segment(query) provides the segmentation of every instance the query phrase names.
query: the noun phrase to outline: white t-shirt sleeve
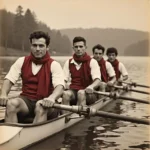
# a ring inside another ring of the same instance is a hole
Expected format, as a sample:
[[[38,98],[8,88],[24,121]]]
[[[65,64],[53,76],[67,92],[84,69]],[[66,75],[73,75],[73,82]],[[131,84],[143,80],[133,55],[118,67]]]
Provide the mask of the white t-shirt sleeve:
[[[93,80],[98,79],[102,80],[101,79],[101,77],[100,68],[97,61],[95,59],[91,59],[90,64],[91,71],[91,75]]]
[[[19,78],[21,74],[21,70],[24,60],[25,57],[21,57],[16,60],[16,61],[11,67],[9,71],[5,77],[5,79],[11,80],[10,81],[14,84],[15,84]]]
[[[68,59],[65,63],[63,68],[64,74],[65,78],[64,76],[66,82],[68,82],[69,81],[71,77],[70,76],[69,65],[69,61]]]
[[[122,76],[124,76],[128,75],[128,73],[124,65],[120,62],[119,63],[119,71],[120,71]]]
[[[106,68],[108,76],[111,77],[115,76],[115,73],[114,69],[111,64],[107,61],[106,62]]]
[[[64,78],[64,74],[61,66],[58,62],[54,61],[53,61],[51,65],[52,80],[52,81],[54,88],[59,85],[63,85],[65,88]]]

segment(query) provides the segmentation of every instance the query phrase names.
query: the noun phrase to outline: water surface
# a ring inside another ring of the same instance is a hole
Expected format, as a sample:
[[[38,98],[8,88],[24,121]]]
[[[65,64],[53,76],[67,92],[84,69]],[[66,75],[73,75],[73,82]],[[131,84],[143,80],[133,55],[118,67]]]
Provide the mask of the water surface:
[[[27,150],[148,150],[150,147],[150,127],[145,125],[109,119],[98,117],[94,117],[83,121],[78,124],[51,137],[31,147],[27,148]],[[148,74],[148,63],[149,57],[119,57],[120,61],[124,63],[127,69],[129,74],[129,78],[138,83],[148,85],[148,78],[150,74]],[[104,110],[118,114],[142,118],[149,118],[149,110],[148,105],[144,104],[137,103],[129,101],[122,101],[120,102],[116,102],[107,106]],[[9,69],[11,65],[17,58],[13,57],[1,57],[0,76],[0,85],[2,84],[4,76]],[[127,96],[149,100],[148,95],[130,92]],[[68,57],[53,57],[59,62],[60,62],[62,66]],[[12,93],[20,90],[21,82],[19,81],[12,89]],[[143,90],[148,90],[145,88],[141,88],[137,87],[136,89]],[[31,134],[36,134],[35,132]]]

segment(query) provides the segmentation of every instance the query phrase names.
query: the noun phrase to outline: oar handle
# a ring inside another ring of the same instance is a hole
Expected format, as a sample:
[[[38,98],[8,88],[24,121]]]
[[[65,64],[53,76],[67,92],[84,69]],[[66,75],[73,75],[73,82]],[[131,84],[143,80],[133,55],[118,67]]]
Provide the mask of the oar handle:
[[[93,93],[102,95],[110,97],[110,92],[105,92],[97,91],[93,91]]]

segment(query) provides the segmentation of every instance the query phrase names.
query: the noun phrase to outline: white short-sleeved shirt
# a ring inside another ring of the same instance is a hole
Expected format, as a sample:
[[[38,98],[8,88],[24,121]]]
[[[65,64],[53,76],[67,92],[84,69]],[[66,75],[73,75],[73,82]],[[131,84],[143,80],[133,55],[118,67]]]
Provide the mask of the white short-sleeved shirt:
[[[128,73],[123,63],[119,62],[119,71],[120,71],[122,76],[124,76],[128,75]]]
[[[52,74],[52,83],[54,87],[54,89],[57,85],[61,85],[65,86],[64,79],[64,74],[62,69],[59,63],[55,61],[53,61],[51,65],[51,69],[50,67],[51,70],[50,70]],[[11,82],[15,84],[21,75],[21,68],[22,68],[25,57],[21,57],[16,60],[16,61],[11,67],[8,73],[5,77],[5,79],[7,79],[11,81]],[[32,62],[32,72],[35,76],[38,73],[42,66],[40,63],[40,65],[36,65],[36,64]]]
[[[99,79],[101,80],[101,75],[99,66],[96,60],[95,59],[91,59],[90,64],[91,72],[92,80]],[[69,68],[69,60],[67,60],[64,65],[63,70],[64,70],[65,80],[66,82],[70,82],[71,80],[71,76]],[[79,64],[76,62],[75,61],[73,58],[70,63],[74,63],[77,70],[79,70],[81,67],[82,63]]]
[[[106,70],[109,77],[111,77],[115,76],[115,72],[113,67],[110,62],[106,61],[105,65],[106,63]]]

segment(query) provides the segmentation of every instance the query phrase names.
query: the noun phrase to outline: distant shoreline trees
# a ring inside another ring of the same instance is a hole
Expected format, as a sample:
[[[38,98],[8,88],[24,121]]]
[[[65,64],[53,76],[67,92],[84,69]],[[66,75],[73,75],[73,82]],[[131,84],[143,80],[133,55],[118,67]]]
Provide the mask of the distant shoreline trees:
[[[46,24],[39,21],[37,21],[35,13],[28,9],[24,12],[24,11],[22,6],[18,6],[15,14],[12,13],[7,11],[6,9],[1,9],[0,12],[0,46],[5,48],[5,50],[6,52],[8,48],[12,48],[17,50],[21,52],[21,51],[25,52],[29,52],[30,51],[30,47],[29,38],[30,33],[36,30],[42,30],[49,33],[51,37],[50,52],[50,53],[54,53],[52,54],[57,55],[57,53],[63,55],[67,55],[71,54],[71,43],[69,39],[66,35],[62,35],[59,30],[51,30]]]

